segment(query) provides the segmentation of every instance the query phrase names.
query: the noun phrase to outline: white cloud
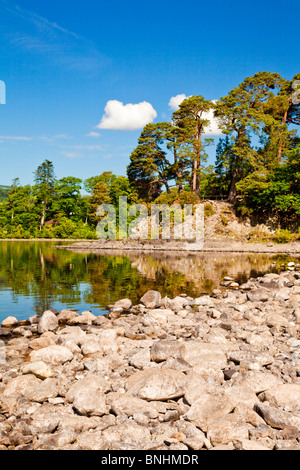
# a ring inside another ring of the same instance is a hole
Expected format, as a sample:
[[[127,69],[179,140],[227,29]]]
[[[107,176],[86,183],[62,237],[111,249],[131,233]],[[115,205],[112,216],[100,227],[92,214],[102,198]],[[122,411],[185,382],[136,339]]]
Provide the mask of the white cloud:
[[[94,131],[90,132],[91,133],[87,134],[87,137],[91,137],[96,138],[100,137],[100,133],[96,132],[92,132]]]
[[[17,141],[31,141],[32,139],[31,137],[19,136],[0,136],[0,140],[4,140]]]
[[[67,158],[70,159],[77,159],[82,158],[85,156],[81,153],[77,152],[73,152],[65,151],[66,152],[62,152],[62,155]]]
[[[218,119],[214,117],[214,113],[212,109],[208,112],[203,114],[203,119],[208,119],[210,122],[209,126],[206,128],[204,134],[214,136],[221,135],[222,133]],[[180,105],[185,99],[190,98],[183,94],[178,94],[170,99],[169,103],[169,107],[174,111],[178,110]],[[211,100],[214,104],[217,100]]]
[[[97,127],[100,129],[123,130],[136,130],[142,128],[149,123],[153,122],[157,115],[157,113],[150,103],[144,101],[140,103],[134,104],[129,103],[125,105],[123,103],[116,100],[110,100],[105,107],[105,112],[100,123]]]
[[[79,151],[83,150],[86,151],[93,151],[97,150],[101,151],[105,149],[105,146],[101,145],[70,145],[66,146],[61,146],[61,148],[69,150],[74,150]]]
[[[179,94],[171,98],[169,102],[169,106],[173,111],[177,111],[178,110],[180,105],[184,100],[188,98],[185,94]]]
[[[215,136],[222,135],[222,131],[220,127],[220,123],[218,119],[214,116],[214,110],[211,109],[208,113],[204,113],[203,115],[203,119],[208,119],[210,122],[209,126],[206,128],[204,134],[207,135]],[[213,103],[216,103],[216,100],[212,100]]]

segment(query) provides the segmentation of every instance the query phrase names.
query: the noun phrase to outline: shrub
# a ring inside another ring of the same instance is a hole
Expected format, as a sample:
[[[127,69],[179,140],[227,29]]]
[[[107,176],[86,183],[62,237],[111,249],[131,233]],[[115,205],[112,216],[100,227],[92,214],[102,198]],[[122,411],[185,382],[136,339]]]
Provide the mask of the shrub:
[[[183,192],[179,194],[177,188],[172,188],[169,193],[164,192],[155,200],[155,204],[167,204],[170,206],[174,204],[178,204],[182,206],[182,207],[186,204],[197,204],[201,203],[199,198],[196,194],[189,191],[183,191]]]
[[[223,214],[221,214],[221,221],[222,225],[226,227],[229,223],[229,219]]]
[[[205,202],[204,209],[204,213],[206,217],[208,217],[214,214],[214,212],[213,205],[211,203],[207,202],[206,204]]]
[[[277,243],[288,243],[296,239],[296,237],[290,230],[286,229],[281,229],[277,230],[274,236],[274,241]]]

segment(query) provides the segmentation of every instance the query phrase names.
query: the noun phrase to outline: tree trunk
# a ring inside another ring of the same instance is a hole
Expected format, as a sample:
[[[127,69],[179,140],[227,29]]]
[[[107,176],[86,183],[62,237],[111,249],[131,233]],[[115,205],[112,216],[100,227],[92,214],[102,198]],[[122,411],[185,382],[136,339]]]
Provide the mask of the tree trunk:
[[[45,202],[43,206],[43,211],[40,225],[40,229],[41,231],[45,223],[46,213],[46,206]]]
[[[236,168],[234,170],[233,176],[231,182],[230,190],[229,191],[228,202],[234,203],[237,195],[236,184],[238,180],[239,170],[237,165]]]
[[[238,181],[240,174],[240,166],[242,162],[242,158],[244,158],[239,155],[236,155],[236,161],[231,182],[231,184],[229,192],[228,201],[232,203],[235,202],[237,196],[237,192],[236,185]],[[245,132],[245,127],[241,127],[238,131],[238,134],[236,143],[236,147],[241,149],[242,147],[242,139],[244,138]]]
[[[192,177],[192,192],[196,192],[197,188],[197,168],[198,170],[197,163],[198,163],[195,157],[194,163]]]
[[[178,170],[176,173],[178,184],[177,182],[178,186],[178,192],[180,195],[183,191],[182,174],[182,170]]]
[[[199,195],[200,197],[200,173],[199,175],[201,164],[201,137],[202,133],[198,129],[198,124],[196,127],[196,131],[195,138],[197,142],[194,147],[194,151],[195,157],[193,170],[192,185],[192,191]]]
[[[279,166],[281,162],[282,152],[282,142],[283,126],[285,126],[287,121],[287,117],[288,111],[286,110],[283,117],[282,123],[282,127],[280,131],[279,142],[278,152],[277,159],[278,164]]]
[[[170,190],[167,180],[163,180],[163,183],[165,186],[167,194],[170,194]]]

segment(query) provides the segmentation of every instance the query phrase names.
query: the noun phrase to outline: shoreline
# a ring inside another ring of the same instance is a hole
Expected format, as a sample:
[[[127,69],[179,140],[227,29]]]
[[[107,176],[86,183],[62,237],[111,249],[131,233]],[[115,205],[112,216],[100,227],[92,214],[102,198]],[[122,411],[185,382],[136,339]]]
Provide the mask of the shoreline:
[[[175,252],[193,254],[218,253],[270,254],[271,255],[282,254],[296,256],[300,256],[300,242],[294,242],[286,244],[260,243],[246,243],[235,241],[229,241],[225,239],[223,240],[215,240],[205,241],[202,248],[193,247],[192,243],[179,242],[169,241],[165,242],[159,241],[144,241],[142,242],[129,240],[123,241],[94,241],[76,242],[71,245],[64,245],[62,248],[76,251],[98,253],[104,250],[108,250],[150,252],[166,252],[164,253]]]
[[[193,298],[182,294],[174,298],[162,297],[158,291],[147,291],[136,306],[128,299],[121,299],[108,307],[109,313],[98,318],[89,312],[78,313],[71,310],[45,312],[42,317],[31,317],[28,322],[15,322],[11,316],[1,323],[0,340],[6,334],[5,346],[0,351],[0,450],[139,450],[146,451],[251,450],[300,450],[300,277],[299,264],[291,263],[288,270],[278,274],[270,273],[242,284],[227,278],[209,295]]]
[[[191,242],[151,240],[140,241],[132,240],[97,240],[75,239],[0,239],[0,242],[35,242],[62,243],[59,245],[53,245],[54,248],[71,250],[84,252],[97,253],[103,250],[120,251],[159,252],[176,252],[193,254],[212,253],[224,253],[267,254],[273,255],[280,254],[300,256],[300,241],[278,244],[271,242],[260,243],[250,242],[243,242],[235,240],[219,239],[204,241],[204,245],[200,249],[196,246],[195,248]]]

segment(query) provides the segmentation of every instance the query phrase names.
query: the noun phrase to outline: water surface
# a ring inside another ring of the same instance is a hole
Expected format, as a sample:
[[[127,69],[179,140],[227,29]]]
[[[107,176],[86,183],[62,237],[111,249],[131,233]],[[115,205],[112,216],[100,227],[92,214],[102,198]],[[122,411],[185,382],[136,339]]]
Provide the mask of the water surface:
[[[0,322],[8,316],[14,316],[20,320],[26,319],[35,314],[41,315],[45,310],[53,308],[60,310],[67,308],[75,309],[80,312],[88,310],[99,316],[107,312],[106,306],[122,298],[129,297],[135,304],[148,289],[157,289],[164,295],[172,297],[183,293],[195,297],[207,293],[218,287],[223,278],[228,275],[240,282],[267,272],[276,272],[282,264],[295,259],[285,256],[280,256],[214,253],[196,254],[165,254],[160,253],[142,254],[135,252],[118,253],[114,252],[91,254],[72,252],[66,249],[56,249],[57,242],[33,242],[0,241]]]

